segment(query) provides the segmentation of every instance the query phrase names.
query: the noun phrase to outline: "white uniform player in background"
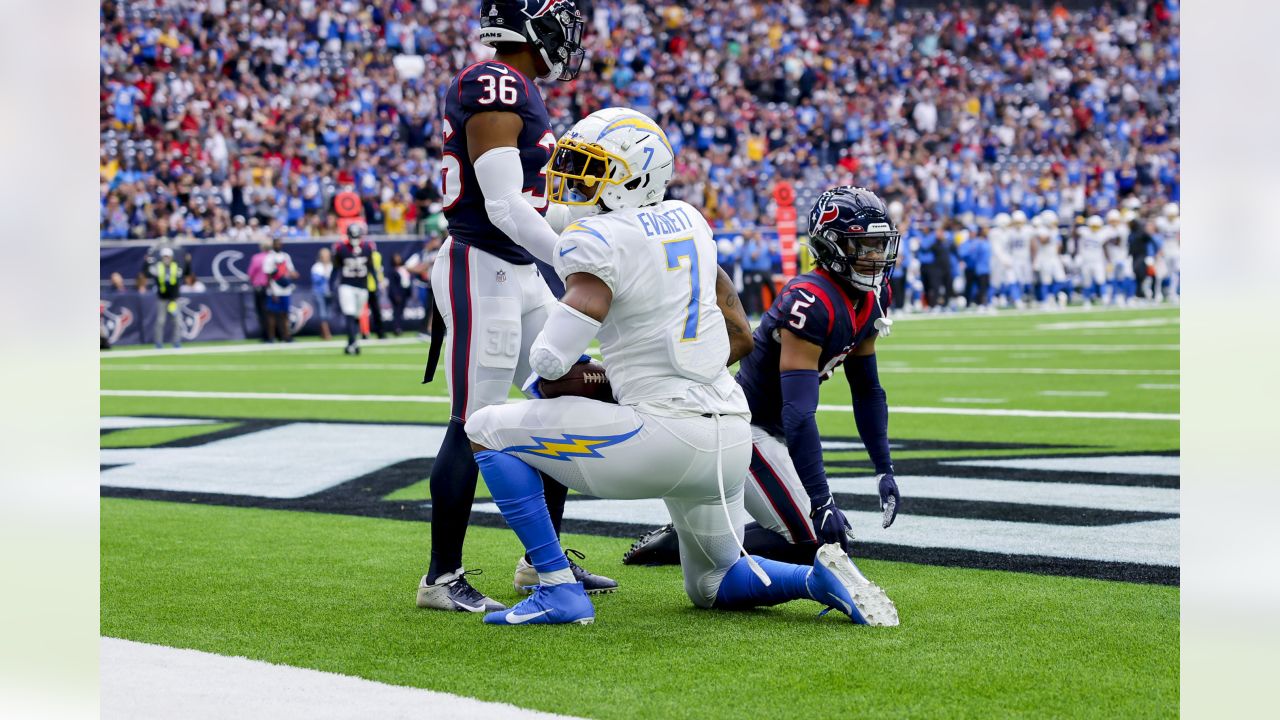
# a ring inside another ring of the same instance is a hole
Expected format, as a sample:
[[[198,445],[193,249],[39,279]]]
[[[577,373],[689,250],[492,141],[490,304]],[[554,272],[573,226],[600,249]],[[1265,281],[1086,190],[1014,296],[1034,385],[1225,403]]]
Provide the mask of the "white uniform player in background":
[[[1136,280],[1129,245],[1129,227],[1123,220],[1119,210],[1114,209],[1107,211],[1106,222],[1106,243],[1104,247],[1107,259],[1109,274],[1113,285],[1112,302],[1125,305],[1132,301],[1136,293]]]
[[[1024,294],[1029,292],[1033,280],[1032,251],[1031,247],[1036,230],[1029,224],[1026,214],[1020,210],[1015,210],[1011,215],[1011,223],[1008,242],[1012,271],[1012,299],[1018,307],[1025,307],[1026,303],[1023,299]]]
[[[879,588],[865,580],[837,544],[823,546],[813,567],[742,557],[740,519],[752,443],[747,398],[725,365],[751,349],[750,331],[730,282],[717,265],[717,249],[710,227],[696,209],[681,201],[662,201],[675,161],[665,133],[645,115],[630,111],[588,115],[559,140],[548,172],[552,202],[599,205],[602,213],[570,224],[560,238],[552,260],[567,289],[530,349],[530,365],[541,378],[559,379],[578,362],[591,341],[597,337],[617,404],[574,396],[490,406],[475,411],[464,426],[495,502],[525,547],[539,581],[530,598],[511,608],[487,614],[484,622],[499,625],[589,623],[595,618],[592,604],[570,571],[547,513],[536,469],[585,494],[608,499],[663,498],[678,533],[686,593],[698,607],[741,608],[809,598],[838,609],[859,623],[897,624],[896,609]]]
[[[1052,210],[1046,210],[1036,217],[1037,232],[1034,256],[1034,265],[1039,285],[1039,293],[1038,300],[1042,306],[1050,306],[1065,307],[1067,303],[1067,275],[1061,252],[1061,239],[1058,228],[1058,215]]]
[[[1107,233],[1100,215],[1090,215],[1083,226],[1077,229],[1075,256],[1075,264],[1079,274],[1084,302],[1091,303],[1108,300],[1111,289],[1108,283],[1108,275],[1104,248],[1107,238]]]
[[[1155,219],[1156,230],[1160,237],[1161,247],[1157,261],[1157,294],[1163,287],[1163,282],[1166,277],[1169,285],[1165,291],[1166,297],[1175,302],[1180,298],[1180,225],[1179,208],[1176,203],[1167,203],[1162,210],[1162,214]]]
[[[995,306],[1004,308],[1009,302],[1009,288],[1012,283],[1012,260],[1009,253],[1010,217],[1007,213],[998,213],[994,218],[993,224],[988,235],[991,248],[991,284],[996,297]]]

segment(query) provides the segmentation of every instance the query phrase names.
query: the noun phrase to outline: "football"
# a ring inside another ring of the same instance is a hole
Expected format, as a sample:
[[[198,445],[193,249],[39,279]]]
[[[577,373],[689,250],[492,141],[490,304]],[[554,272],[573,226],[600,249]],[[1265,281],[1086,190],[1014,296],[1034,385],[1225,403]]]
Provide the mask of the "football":
[[[612,389],[603,366],[593,361],[576,363],[566,374],[555,380],[539,379],[538,388],[543,398],[553,398],[563,396],[579,396],[610,403],[616,402],[613,396]]]

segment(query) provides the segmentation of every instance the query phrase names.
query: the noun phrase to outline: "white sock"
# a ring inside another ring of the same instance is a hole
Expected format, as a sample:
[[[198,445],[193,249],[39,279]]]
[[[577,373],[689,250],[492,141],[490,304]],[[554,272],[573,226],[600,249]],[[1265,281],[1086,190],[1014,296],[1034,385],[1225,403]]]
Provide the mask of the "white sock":
[[[575,582],[572,570],[568,568],[563,569],[550,572],[538,572],[539,582],[543,585],[549,585],[567,584]]]
[[[452,572],[442,574],[435,580],[434,584],[439,585],[450,583],[462,576],[464,568],[460,567]]]

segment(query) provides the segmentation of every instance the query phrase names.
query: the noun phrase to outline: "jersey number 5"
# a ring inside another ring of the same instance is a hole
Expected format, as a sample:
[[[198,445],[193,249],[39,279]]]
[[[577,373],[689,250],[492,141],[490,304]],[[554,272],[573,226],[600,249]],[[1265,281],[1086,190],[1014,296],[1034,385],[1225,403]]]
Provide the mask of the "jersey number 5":
[[[803,328],[807,320],[807,316],[800,312],[805,308],[809,307],[812,303],[801,300],[796,300],[791,307],[790,314],[792,317],[789,321],[790,326],[798,330]]]
[[[681,337],[682,340],[696,340],[699,317],[700,278],[697,248],[692,237],[664,242],[668,270],[674,270],[682,267],[681,258],[688,258],[691,290],[691,296],[688,306],[686,320]]]

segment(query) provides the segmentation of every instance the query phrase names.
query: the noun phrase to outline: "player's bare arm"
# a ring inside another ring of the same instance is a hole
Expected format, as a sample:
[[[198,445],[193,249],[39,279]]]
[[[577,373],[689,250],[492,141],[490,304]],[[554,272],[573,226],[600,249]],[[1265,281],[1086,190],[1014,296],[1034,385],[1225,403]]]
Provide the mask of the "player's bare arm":
[[[751,327],[733,283],[723,268],[717,268],[717,279],[716,283],[717,303],[725,319],[730,343],[730,353],[727,366],[731,366],[754,349]]]
[[[524,123],[521,117],[516,113],[495,111],[476,114],[467,121],[466,127],[468,151],[472,164],[490,150],[506,147],[516,148]]]

